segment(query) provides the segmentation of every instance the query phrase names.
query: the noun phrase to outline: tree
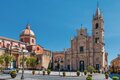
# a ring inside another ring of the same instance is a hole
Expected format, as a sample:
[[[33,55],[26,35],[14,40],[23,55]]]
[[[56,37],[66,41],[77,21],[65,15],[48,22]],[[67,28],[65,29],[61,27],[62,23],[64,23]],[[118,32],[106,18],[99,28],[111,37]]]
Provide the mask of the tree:
[[[29,59],[30,63],[30,67],[35,68],[35,67],[37,64],[37,58],[35,57],[30,57]]]
[[[27,69],[30,64],[30,59],[28,57],[26,60],[26,63]]]
[[[2,56],[0,56],[0,62],[1,66],[0,69],[2,72],[2,66],[4,62],[4,57]]]
[[[12,56],[7,54],[6,52],[3,57],[4,57],[5,65],[7,69],[8,67],[9,63],[10,64],[13,59],[13,57]]]
[[[88,71],[92,73],[95,69],[93,68],[95,67],[89,66],[88,67]]]
[[[4,58],[1,54],[0,59],[0,63],[2,66],[4,62]]]

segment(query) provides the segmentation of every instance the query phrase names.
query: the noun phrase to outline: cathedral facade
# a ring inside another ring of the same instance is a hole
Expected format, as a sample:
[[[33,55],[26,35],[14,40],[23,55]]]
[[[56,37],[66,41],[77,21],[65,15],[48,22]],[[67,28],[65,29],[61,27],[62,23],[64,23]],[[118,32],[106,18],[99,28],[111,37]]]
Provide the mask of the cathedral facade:
[[[105,52],[104,45],[105,47],[104,38],[104,19],[102,14],[99,8],[100,7],[97,7],[95,15],[93,15],[92,24],[92,32],[91,36],[88,35],[87,30],[86,28],[81,28],[77,30],[77,35],[72,39],[71,40],[71,48],[67,49],[64,50],[63,53],[59,54],[59,52],[55,53],[55,51],[53,55],[53,69],[55,70],[57,69],[57,62],[56,61],[58,61],[62,59],[64,60],[64,64],[65,65],[61,65],[62,69],[67,70],[78,70],[82,71],[86,70],[88,66],[93,66],[96,70],[100,70],[103,71],[107,68],[108,64],[106,63],[108,63],[107,58],[108,54],[109,53]],[[55,56],[58,54],[61,56],[58,57]],[[62,55],[64,54],[63,58],[61,55]],[[59,58],[61,57],[61,59]],[[55,64],[54,62],[55,62],[56,62]],[[64,69],[63,67],[64,66]]]

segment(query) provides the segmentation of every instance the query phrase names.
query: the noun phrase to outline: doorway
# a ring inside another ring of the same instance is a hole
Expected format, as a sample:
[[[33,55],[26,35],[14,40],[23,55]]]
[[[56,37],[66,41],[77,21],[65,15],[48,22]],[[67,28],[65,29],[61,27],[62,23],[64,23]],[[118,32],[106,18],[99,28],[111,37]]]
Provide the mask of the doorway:
[[[79,68],[80,72],[84,72],[84,61],[80,61],[79,64]]]

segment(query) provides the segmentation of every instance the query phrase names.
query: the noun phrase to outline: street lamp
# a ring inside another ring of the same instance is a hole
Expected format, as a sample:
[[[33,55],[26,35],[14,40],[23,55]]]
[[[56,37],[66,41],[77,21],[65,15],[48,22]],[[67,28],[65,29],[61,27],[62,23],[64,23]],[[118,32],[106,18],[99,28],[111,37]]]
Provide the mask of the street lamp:
[[[60,75],[60,59],[58,62],[59,72],[59,77]]]
[[[28,51],[27,49],[26,51],[23,47],[22,50],[19,51],[21,52],[23,56],[22,57],[22,73],[21,80],[25,79],[24,78],[24,54],[29,52]]]

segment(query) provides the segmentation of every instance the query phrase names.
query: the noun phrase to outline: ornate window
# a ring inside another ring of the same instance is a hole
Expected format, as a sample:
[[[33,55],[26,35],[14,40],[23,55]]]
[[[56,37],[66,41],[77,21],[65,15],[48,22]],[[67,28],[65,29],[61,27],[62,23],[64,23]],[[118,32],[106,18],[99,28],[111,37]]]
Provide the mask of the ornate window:
[[[98,43],[99,42],[99,38],[95,38],[95,43]]]
[[[80,46],[80,52],[84,52],[84,50],[83,46]]]
[[[38,52],[40,50],[38,46],[37,49]]]
[[[9,48],[10,46],[11,45],[7,43],[6,47]]]
[[[21,38],[22,43],[23,42],[23,38]]]
[[[95,28],[96,29],[98,29],[99,25],[100,24],[96,23]]]
[[[34,39],[32,39],[32,43],[34,43]]]

